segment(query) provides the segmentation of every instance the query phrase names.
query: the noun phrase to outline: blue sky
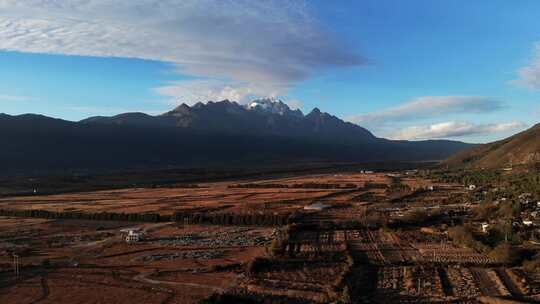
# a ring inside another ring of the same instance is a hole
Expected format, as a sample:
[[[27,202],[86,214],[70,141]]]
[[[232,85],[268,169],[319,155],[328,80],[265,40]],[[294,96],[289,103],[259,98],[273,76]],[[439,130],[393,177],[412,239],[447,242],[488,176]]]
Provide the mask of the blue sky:
[[[502,138],[531,126],[540,120],[540,27],[540,3],[536,1],[438,1],[280,1],[202,0],[168,1],[146,0],[125,2],[106,0],[77,0],[55,1],[31,0],[0,0],[0,111],[10,114],[37,113],[73,120],[95,115],[111,115],[131,111],[159,114],[183,102],[192,104],[198,101],[229,99],[244,103],[255,97],[278,96],[290,105],[308,112],[315,107],[366,127],[378,136],[403,139],[449,138],[473,142],[485,142]]]

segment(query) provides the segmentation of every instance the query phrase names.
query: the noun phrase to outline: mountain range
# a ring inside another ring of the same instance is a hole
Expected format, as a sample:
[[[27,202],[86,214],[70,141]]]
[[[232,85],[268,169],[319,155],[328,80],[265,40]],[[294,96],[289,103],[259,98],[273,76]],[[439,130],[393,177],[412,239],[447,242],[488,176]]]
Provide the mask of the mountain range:
[[[173,110],[157,116],[152,116],[142,113],[127,113],[109,117],[91,117],[80,122],[86,124],[125,125],[151,127],[175,127],[179,129],[203,132],[260,135],[273,135],[291,137],[310,138],[319,140],[324,139],[362,141],[371,141],[377,138],[367,130],[352,123],[345,122],[334,116],[322,112],[317,108],[313,109],[309,114],[305,115],[299,110],[291,110],[286,104],[279,100],[271,98],[254,100],[247,105],[243,105],[226,100],[218,102],[197,103],[191,107],[184,103]]]
[[[487,168],[495,168],[510,167],[518,165],[532,165],[540,162],[540,123],[529,129],[502,140],[474,147],[460,152],[450,157],[444,164],[454,167]]]
[[[0,165],[2,173],[12,174],[32,174],[56,172],[97,171],[156,168],[286,164],[307,162],[352,162],[441,160],[472,145],[454,141],[440,140],[414,141],[394,141],[376,137],[366,129],[315,109],[305,115],[299,110],[293,110],[279,100],[269,98],[255,100],[245,105],[225,100],[217,102],[198,103],[192,106],[183,104],[168,112],[155,116],[139,113],[126,113],[110,117],[91,117],[78,122],[69,121],[32,114],[13,116],[0,113],[0,136],[5,143],[0,151]]]

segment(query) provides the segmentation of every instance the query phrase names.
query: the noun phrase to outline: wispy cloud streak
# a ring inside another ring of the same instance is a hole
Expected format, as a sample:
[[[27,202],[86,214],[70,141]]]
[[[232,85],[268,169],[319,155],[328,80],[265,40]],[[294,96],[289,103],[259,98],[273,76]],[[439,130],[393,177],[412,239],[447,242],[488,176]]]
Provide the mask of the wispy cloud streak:
[[[426,96],[414,99],[401,105],[380,111],[356,116],[352,117],[351,120],[356,123],[370,125],[384,124],[391,122],[395,122],[410,121],[427,118],[444,116],[450,114],[477,113],[486,113],[498,110],[503,107],[503,103],[499,100],[493,98],[480,96]]]
[[[302,81],[327,68],[354,66],[363,63],[362,59],[334,35],[324,30],[312,16],[304,2],[279,0],[265,1],[230,0],[152,0],[130,1],[98,0],[64,0],[60,1],[40,0],[0,0],[0,50],[91,56],[108,56],[147,59],[174,63],[180,73],[227,82],[222,88],[240,83],[244,86],[255,87],[266,94],[275,91],[282,93],[296,83]]]
[[[34,98],[29,96],[8,95],[0,95],[0,102],[19,102],[30,101],[34,100]]]
[[[526,127],[525,123],[519,122],[500,123],[492,124],[475,124],[468,122],[458,122],[452,121],[429,125],[415,126],[406,128],[400,131],[393,133],[389,137],[393,139],[408,140],[433,139],[439,139],[461,137],[465,137],[475,135],[489,134],[509,131]]]
[[[523,86],[533,89],[540,89],[540,43],[537,43],[535,47],[535,52],[534,57],[531,61],[529,65],[521,68],[518,71],[519,78],[515,80],[511,81],[511,83],[516,85]]]

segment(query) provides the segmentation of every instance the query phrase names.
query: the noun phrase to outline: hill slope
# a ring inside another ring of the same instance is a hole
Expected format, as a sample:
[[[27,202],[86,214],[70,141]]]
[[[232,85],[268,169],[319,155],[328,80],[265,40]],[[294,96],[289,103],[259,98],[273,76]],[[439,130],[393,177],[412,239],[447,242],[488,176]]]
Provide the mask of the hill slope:
[[[498,168],[516,165],[525,165],[540,162],[540,123],[531,128],[515,135],[500,141],[495,142],[478,146],[471,149],[460,152],[446,160],[444,163],[451,166],[459,166],[483,168]]]

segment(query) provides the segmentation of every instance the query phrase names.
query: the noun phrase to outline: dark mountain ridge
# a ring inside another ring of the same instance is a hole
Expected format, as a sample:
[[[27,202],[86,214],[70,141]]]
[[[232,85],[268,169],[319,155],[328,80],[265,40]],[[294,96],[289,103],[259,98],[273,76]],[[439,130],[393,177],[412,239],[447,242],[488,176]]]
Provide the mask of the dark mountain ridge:
[[[374,140],[375,136],[365,129],[352,123],[345,122],[338,118],[327,113],[322,112],[316,108],[305,116],[300,110],[292,111],[287,105],[280,101],[273,101],[269,98],[252,101],[247,107],[227,100],[216,102],[211,101],[205,104],[198,103],[190,107],[184,103],[173,110],[157,116],[152,116],[141,113],[127,113],[109,117],[93,117],[80,121],[85,124],[106,124],[169,127],[208,132],[215,132],[235,134],[275,135],[282,136],[316,138],[343,138],[355,140]]]
[[[73,122],[30,114],[16,116],[0,115],[0,136],[5,143],[0,151],[0,174],[45,174],[53,172],[100,172],[129,169],[138,170],[158,168],[230,166],[254,166],[280,164],[323,162],[423,161],[444,159],[450,155],[471,146],[464,143],[444,140],[411,142],[407,141],[395,141],[378,138],[363,128],[316,109],[305,115],[273,101],[264,105],[243,106],[229,100],[191,106],[183,105],[161,115],[153,116],[142,113],[127,113],[109,117],[93,117],[77,122]]]

